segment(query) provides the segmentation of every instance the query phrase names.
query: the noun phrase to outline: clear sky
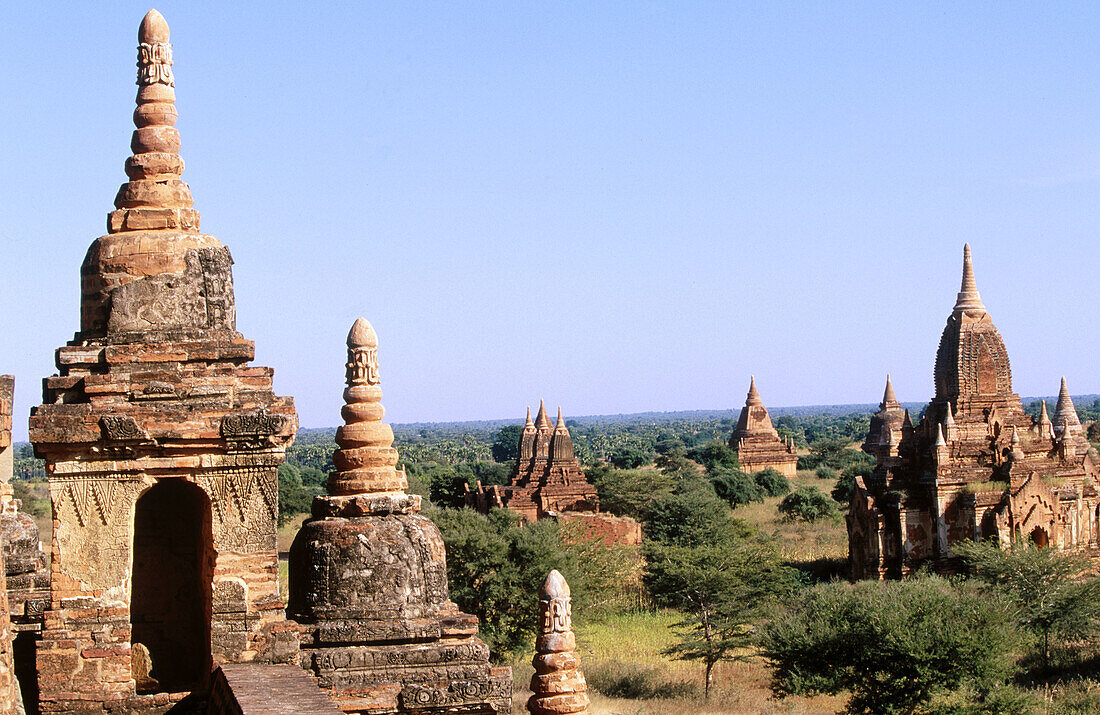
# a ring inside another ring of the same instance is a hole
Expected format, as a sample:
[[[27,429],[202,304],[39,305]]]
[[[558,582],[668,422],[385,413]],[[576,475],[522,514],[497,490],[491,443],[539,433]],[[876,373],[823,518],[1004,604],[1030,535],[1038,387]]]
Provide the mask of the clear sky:
[[[1100,3],[609,3],[215,3],[159,2],[171,27],[183,158],[204,231],[217,235],[233,252],[239,331],[257,343],[257,363],[275,367],[278,392],[295,396],[303,427],[338,424],[346,331],[360,314],[378,330],[388,419],[398,422],[516,417],[542,397],[568,415],[740,407],[751,372],[771,406],[878,401],[888,370],[902,401],[928,399],[937,340],[958,291],[963,241],[972,243],[979,289],[1010,350],[1017,393],[1054,394],[1064,373],[1074,394],[1100,392],[1093,300],[1100,259],[1095,243],[1100,220]],[[8,3],[0,13],[0,371],[17,375],[16,439],[25,439],[27,410],[40,399],[40,378],[55,371],[52,353],[78,329],[79,267],[89,243],[101,234],[129,152],[137,27],[148,4]]]

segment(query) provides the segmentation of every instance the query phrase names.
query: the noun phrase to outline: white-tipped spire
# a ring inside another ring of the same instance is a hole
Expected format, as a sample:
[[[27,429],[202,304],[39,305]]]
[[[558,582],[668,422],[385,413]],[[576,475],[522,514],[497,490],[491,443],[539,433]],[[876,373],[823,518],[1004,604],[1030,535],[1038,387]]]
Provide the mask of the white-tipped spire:
[[[982,311],[986,310],[976,286],[970,248],[968,242],[964,247],[963,273],[960,291],[957,296],[957,300],[954,310],[959,311]]]
[[[938,448],[941,447],[946,447],[946,443],[943,432],[942,425],[937,425],[937,435],[936,440],[934,446]]]

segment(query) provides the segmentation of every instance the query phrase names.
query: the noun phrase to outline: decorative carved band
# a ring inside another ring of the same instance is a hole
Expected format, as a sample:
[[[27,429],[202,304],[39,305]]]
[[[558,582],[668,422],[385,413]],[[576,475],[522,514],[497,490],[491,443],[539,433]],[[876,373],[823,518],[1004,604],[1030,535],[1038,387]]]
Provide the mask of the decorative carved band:
[[[220,430],[222,436],[227,438],[272,435],[276,434],[285,428],[287,421],[286,416],[269,414],[266,410],[262,409],[256,412],[228,415],[222,419]]]
[[[171,68],[173,63],[171,45],[166,42],[157,42],[149,43],[141,42],[138,47],[138,73],[137,84],[141,86],[156,84],[163,84],[169,86],[174,86],[174,78]]]
[[[133,417],[126,415],[103,415],[99,422],[104,438],[108,440],[125,441],[148,440],[149,436],[136,422]]]

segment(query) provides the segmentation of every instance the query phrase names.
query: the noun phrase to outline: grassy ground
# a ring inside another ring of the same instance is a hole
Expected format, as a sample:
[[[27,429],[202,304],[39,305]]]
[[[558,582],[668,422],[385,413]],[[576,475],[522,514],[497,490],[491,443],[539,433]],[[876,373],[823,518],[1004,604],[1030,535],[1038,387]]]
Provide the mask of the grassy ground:
[[[765,498],[764,503],[755,503],[735,508],[732,513],[734,517],[742,519],[779,538],[783,555],[795,565],[810,568],[817,564],[824,571],[841,568],[847,557],[847,532],[843,519],[818,521],[813,523],[784,521],[778,517],[777,505],[783,497]],[[792,491],[802,486],[813,486],[828,494],[835,485],[834,481],[818,479],[813,471],[800,471],[791,482]]]
[[[279,528],[277,534],[277,547],[279,555],[279,570],[280,592],[285,600],[288,593],[288,553],[291,545],[302,524],[310,516],[306,514],[300,514],[288,520],[285,525]]]
[[[591,713],[633,715],[673,713],[700,715],[707,713],[793,713],[800,714],[835,713],[843,707],[843,698],[833,697],[772,699],[768,687],[768,671],[759,661],[723,663],[716,666],[710,700],[703,700],[703,668],[700,664],[671,660],[659,652],[674,641],[673,627],[679,617],[672,611],[621,614],[604,618],[599,621],[575,624],[579,656],[588,681]],[[516,658],[512,665],[515,684],[514,713],[526,712],[524,705],[530,694],[528,683],[533,670],[528,653]],[[642,697],[608,697],[596,692],[598,688]]]

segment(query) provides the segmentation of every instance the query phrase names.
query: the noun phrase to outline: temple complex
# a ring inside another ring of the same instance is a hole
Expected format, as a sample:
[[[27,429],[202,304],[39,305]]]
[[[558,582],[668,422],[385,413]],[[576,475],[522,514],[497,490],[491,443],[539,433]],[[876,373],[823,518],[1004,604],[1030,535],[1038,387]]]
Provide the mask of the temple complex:
[[[506,508],[518,513],[527,523],[549,517],[573,525],[582,537],[602,539],[606,542],[633,545],[641,544],[641,526],[633,519],[599,513],[599,499],[596,489],[587,480],[575,455],[572,439],[559,407],[556,422],[552,425],[544,405],[541,400],[537,416],[532,420],[529,408],[519,441],[518,456],[513,465],[510,484],[485,486],[478,482],[475,489],[466,491],[466,504],[484,514],[493,508]]]
[[[795,453],[793,442],[781,440],[770,419],[769,414],[756,388],[754,376],[751,376],[745,405],[741,410],[738,421],[729,441],[729,446],[737,452],[741,469],[749,473],[757,472],[771,468],[788,478],[796,477],[798,457]]]
[[[576,652],[576,642],[571,619],[571,591],[564,577],[556,570],[551,570],[539,591],[540,620],[535,653],[532,660],[535,669],[530,686],[533,693],[526,704],[531,715],[570,715],[588,712],[587,686]]]
[[[1042,546],[1080,550],[1100,546],[1100,461],[1086,439],[1063,377],[1053,419],[1048,415],[1045,401],[1036,420],[1025,414],[1019,396],[1012,391],[1012,377],[1006,347],[977,291],[969,245],[964,248],[962,286],[939,343],[934,370],[935,394],[916,427],[896,399],[888,377],[885,396],[862,448],[878,460],[870,478],[857,478],[847,517],[851,578],[896,578],[908,575],[925,562],[949,570],[952,566],[952,545],[965,539],[990,540],[1003,544],[1022,537]]]
[[[230,252],[216,237],[201,232],[189,188],[179,177],[184,168],[176,122],[172,48],[165,19],[153,9],[142,20],[138,35],[137,107],[126,176],[107,219],[107,234],[93,241],[81,268],[80,326],[73,339],[56,351],[58,374],[43,380],[43,404],[31,411],[30,440],[46,468],[53,515],[49,601],[35,653],[42,712],[160,711],[206,688],[213,668],[225,662],[295,662],[298,656],[297,626],[287,621],[279,591],[276,543],[277,469],[298,427],[292,399],[274,395],[271,368],[250,366],[255,346],[236,331]]]
[[[525,521],[535,521],[550,515],[565,512],[598,512],[598,501],[596,489],[588,483],[575,455],[571,437],[559,408],[556,424],[551,425],[544,404],[541,400],[537,417],[532,421],[529,408],[520,438],[518,457],[513,466],[510,484],[506,486],[494,485],[487,487],[478,484],[476,491],[467,492],[467,502],[484,513],[491,507],[507,508],[520,514]]]
[[[405,473],[395,468],[398,460],[391,427],[383,421],[376,333],[364,318],[357,319],[348,335],[347,387],[344,392],[343,425],[336,434],[335,471],[329,475],[327,496],[315,498],[311,518],[299,531],[290,553],[290,613],[304,628],[300,662],[336,700],[344,712],[373,713],[460,711],[464,713],[511,713],[511,669],[490,667],[488,646],[478,638],[478,618],[461,612],[449,599],[445,552],[441,533],[430,520],[419,514],[421,497],[408,494]]]

